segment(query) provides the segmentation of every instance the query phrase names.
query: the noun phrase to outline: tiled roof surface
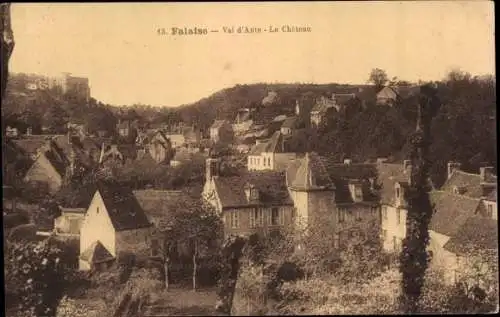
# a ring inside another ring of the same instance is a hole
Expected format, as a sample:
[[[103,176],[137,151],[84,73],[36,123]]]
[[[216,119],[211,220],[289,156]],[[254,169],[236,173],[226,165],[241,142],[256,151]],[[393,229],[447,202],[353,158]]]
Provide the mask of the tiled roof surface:
[[[350,182],[356,181],[361,185],[363,196],[363,201],[377,201],[378,198],[375,192],[370,189],[370,183],[369,179],[376,178],[376,170],[374,164],[340,164],[329,158],[324,156],[320,156],[315,153],[311,153],[303,159],[298,168],[296,163],[291,163],[288,173],[289,174],[296,169],[295,175],[289,175],[289,182],[292,188],[299,189],[326,189],[335,191],[335,201],[338,203],[352,203],[353,201],[349,186]]]
[[[265,172],[243,172],[240,176],[228,177],[219,177],[214,179],[215,186],[223,208],[252,206],[253,204],[248,202],[244,190],[245,184],[253,184],[259,191],[261,205],[275,206],[286,205],[294,205],[289,195],[285,182],[285,173],[281,172],[267,171]]]
[[[474,250],[498,250],[498,225],[497,221],[490,218],[486,218],[481,216],[476,215],[467,219],[463,225],[458,230],[455,235],[451,237],[449,241],[444,246],[445,249],[456,254],[465,254],[469,251]]]
[[[104,247],[100,241],[94,241],[80,256],[80,258],[85,261],[89,263],[95,264],[109,261],[114,259],[114,258],[110,252]]]
[[[441,190],[446,191],[452,193],[455,187],[461,188],[465,190],[462,194],[466,196],[476,198],[480,198],[483,194],[483,188],[482,190],[480,175],[476,174],[467,173],[459,170],[455,170],[451,175],[449,179],[443,184]]]
[[[184,205],[192,198],[183,191],[161,190],[146,189],[144,190],[134,190],[133,193],[139,204],[151,220],[155,223],[157,223],[172,216],[180,205]]]
[[[252,148],[249,154],[249,155],[256,156],[257,156],[264,152],[267,147],[267,142],[262,142],[264,143],[255,144]]]
[[[403,164],[387,163],[376,164],[377,172],[378,170],[377,180],[380,187],[380,198],[382,204],[390,205],[394,205],[395,190],[395,186],[396,182],[404,182],[408,181],[409,177],[410,169],[405,171]]]
[[[432,191],[430,194],[430,199],[435,209],[434,214],[431,220],[429,228],[434,231],[447,236],[454,236],[467,219],[473,215],[474,215],[481,200],[460,195],[456,195],[445,191]]]
[[[337,104],[343,105],[352,100],[357,97],[356,96],[354,93],[342,94],[337,94],[336,92],[335,96],[335,100]]]
[[[46,135],[37,135],[35,136],[27,136],[20,139],[13,140],[14,144],[19,148],[25,153],[29,155],[36,154],[39,148],[41,148],[51,137]]]
[[[146,215],[136,199],[132,191],[128,188],[127,188],[113,184],[106,184],[101,182],[97,186],[99,192],[103,200],[114,228],[118,231],[136,229],[148,227],[151,225]]]

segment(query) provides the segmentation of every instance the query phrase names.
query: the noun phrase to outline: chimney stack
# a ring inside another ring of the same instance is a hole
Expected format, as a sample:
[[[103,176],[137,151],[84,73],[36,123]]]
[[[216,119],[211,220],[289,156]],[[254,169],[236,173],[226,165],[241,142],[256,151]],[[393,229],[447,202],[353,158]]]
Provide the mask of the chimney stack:
[[[461,166],[461,164],[456,162],[448,162],[447,165],[447,179],[449,179],[455,170],[460,170]]]

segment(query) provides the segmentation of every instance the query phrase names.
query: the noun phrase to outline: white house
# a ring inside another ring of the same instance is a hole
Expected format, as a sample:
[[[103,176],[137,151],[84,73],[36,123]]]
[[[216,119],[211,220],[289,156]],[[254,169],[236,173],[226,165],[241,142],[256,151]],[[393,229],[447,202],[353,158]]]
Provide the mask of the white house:
[[[79,266],[80,270],[89,270],[95,268],[101,268],[109,266],[113,261],[128,254],[132,254],[136,256],[150,256],[150,238],[152,225],[130,189],[100,183],[88,208],[80,230],[80,251]]]
[[[297,157],[296,153],[288,151],[284,137],[280,131],[276,131],[268,141],[256,141],[258,142],[251,150],[247,159],[247,168],[249,171],[254,170],[269,170],[284,171],[287,167],[289,163]]]

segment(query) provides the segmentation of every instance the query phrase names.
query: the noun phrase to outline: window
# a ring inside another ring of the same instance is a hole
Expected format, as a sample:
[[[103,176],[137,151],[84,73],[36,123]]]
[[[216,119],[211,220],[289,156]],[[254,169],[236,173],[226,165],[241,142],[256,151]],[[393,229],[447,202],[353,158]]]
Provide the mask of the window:
[[[158,240],[154,239],[152,240],[151,241],[151,256],[158,256],[159,250],[159,244]]]
[[[387,237],[387,230],[383,229],[382,232],[382,238],[384,241]]]
[[[354,192],[356,200],[362,200],[363,196],[362,194],[362,190],[360,186],[355,186]]]
[[[400,225],[401,221],[401,211],[398,207],[398,209],[396,209],[396,217],[397,219],[396,218],[397,225]]]
[[[398,251],[398,241],[396,236],[393,236],[393,247],[394,251]]]
[[[357,221],[361,221],[362,219],[362,211],[361,209],[357,209],[356,212],[356,219]]]
[[[491,218],[493,217],[493,206],[490,204],[488,204],[487,207],[487,216]]]
[[[396,198],[399,199],[400,197],[400,188],[398,187],[396,187]]]
[[[345,222],[346,218],[346,209],[344,208],[340,208],[338,209],[339,223]]]
[[[271,161],[269,157],[268,160],[268,166],[271,166]]]
[[[388,218],[387,206],[383,206],[382,209],[382,216],[384,220],[387,220]]]
[[[271,222],[270,224],[274,226],[275,225],[279,225],[280,223],[280,216],[279,209],[277,208],[272,208],[271,211]]]
[[[230,213],[230,216],[231,228],[238,228],[239,226],[238,211],[234,211]]]
[[[250,212],[250,227],[253,228],[259,227],[263,226],[263,214],[262,210],[256,208]]]
[[[97,207],[96,212],[98,215],[99,213],[99,207]]]

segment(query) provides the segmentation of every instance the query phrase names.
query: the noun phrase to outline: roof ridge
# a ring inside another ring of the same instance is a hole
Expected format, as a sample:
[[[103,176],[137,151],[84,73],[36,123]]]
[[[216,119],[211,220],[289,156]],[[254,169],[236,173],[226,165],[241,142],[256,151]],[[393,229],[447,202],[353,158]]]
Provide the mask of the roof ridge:
[[[460,170],[457,170],[453,171],[453,172],[451,176],[454,176],[452,175],[458,172],[466,175],[480,177],[480,175],[479,174],[471,173]]]

